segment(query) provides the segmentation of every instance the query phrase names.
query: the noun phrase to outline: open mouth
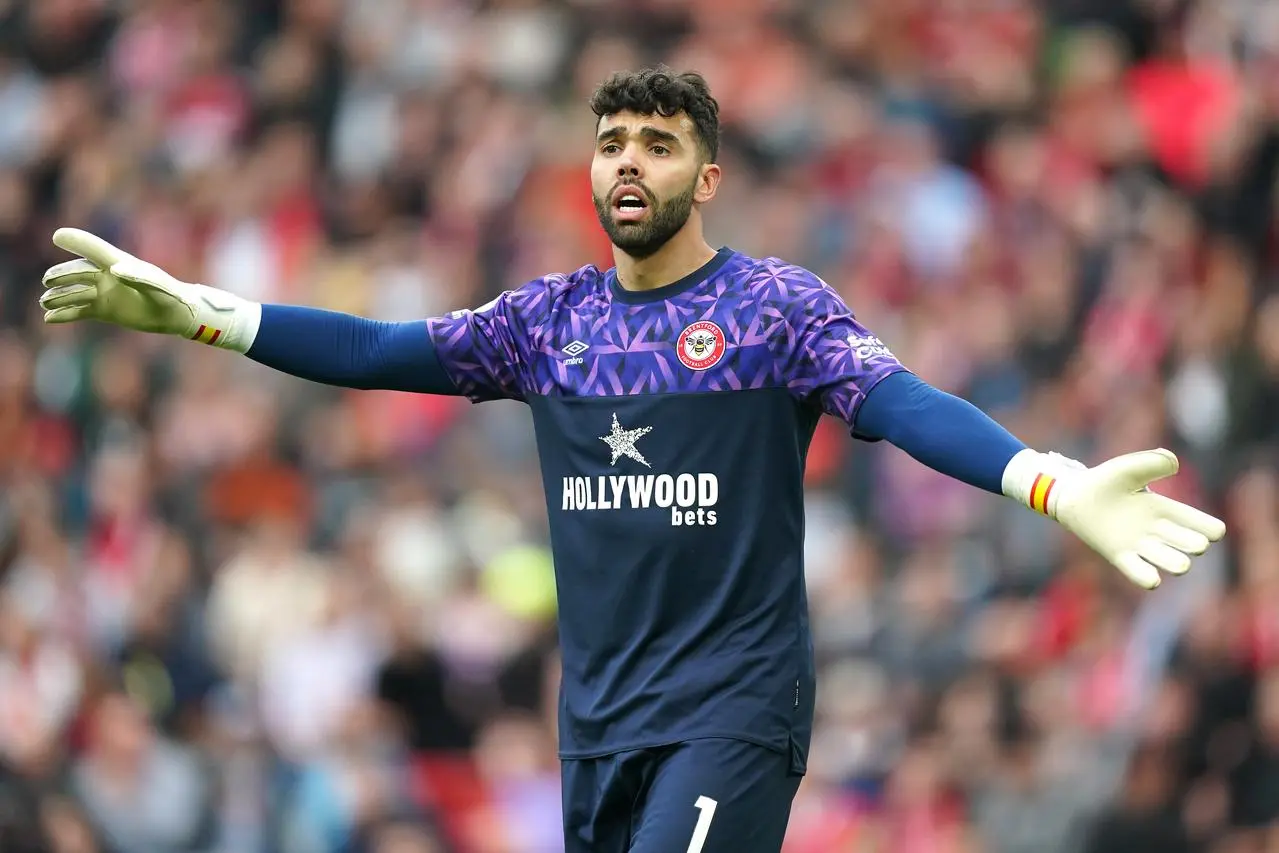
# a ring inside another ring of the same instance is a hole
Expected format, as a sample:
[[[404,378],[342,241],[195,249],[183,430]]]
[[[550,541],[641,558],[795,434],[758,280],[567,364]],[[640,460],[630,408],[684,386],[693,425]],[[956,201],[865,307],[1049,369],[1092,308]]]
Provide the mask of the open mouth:
[[[613,207],[618,219],[633,220],[641,218],[646,212],[648,208],[647,200],[642,192],[632,187],[623,187],[614,192],[613,199]]]

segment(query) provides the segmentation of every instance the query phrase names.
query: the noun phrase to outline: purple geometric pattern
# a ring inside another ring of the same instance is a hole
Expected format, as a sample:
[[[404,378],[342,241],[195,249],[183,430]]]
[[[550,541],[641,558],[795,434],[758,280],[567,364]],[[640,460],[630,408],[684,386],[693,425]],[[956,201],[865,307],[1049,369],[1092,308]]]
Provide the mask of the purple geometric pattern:
[[[459,311],[430,321],[429,326],[442,361],[461,391],[474,401],[535,396],[613,396],[734,391],[786,386],[797,398],[813,403],[850,424],[864,396],[883,377],[905,368],[853,315],[840,296],[814,273],[776,258],[756,259],[735,252],[710,278],[666,299],[636,304],[612,298],[610,273],[588,265],[568,275],[548,275],[502,295],[479,309]],[[701,320],[715,321],[727,338],[726,353],[714,366],[698,372],[683,365],[676,354],[679,335],[688,325]],[[589,347],[578,354],[574,341]]]

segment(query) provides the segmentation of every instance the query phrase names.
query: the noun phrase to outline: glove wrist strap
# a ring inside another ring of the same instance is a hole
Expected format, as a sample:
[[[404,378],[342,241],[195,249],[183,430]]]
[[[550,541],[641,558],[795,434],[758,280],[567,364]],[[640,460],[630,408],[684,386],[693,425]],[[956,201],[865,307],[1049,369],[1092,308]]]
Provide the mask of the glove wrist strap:
[[[1030,449],[1024,449],[1016,454],[1008,463],[1002,476],[1002,490],[1005,495],[1041,514],[1055,518],[1057,501],[1060,491],[1061,466],[1056,464],[1046,455]]]
[[[261,304],[247,300],[226,291],[192,283],[191,304],[194,310],[194,319],[185,336],[194,341],[208,345],[245,354],[253,344],[260,324],[261,314]]]

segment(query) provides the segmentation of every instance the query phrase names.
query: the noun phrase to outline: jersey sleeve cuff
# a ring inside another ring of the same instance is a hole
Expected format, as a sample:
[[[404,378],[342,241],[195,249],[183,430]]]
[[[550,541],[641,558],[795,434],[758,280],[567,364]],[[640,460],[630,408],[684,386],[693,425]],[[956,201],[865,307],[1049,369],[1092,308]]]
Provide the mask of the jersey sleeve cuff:
[[[884,380],[891,376],[903,373],[912,373],[906,366],[898,363],[875,375],[870,383],[855,400],[848,419],[850,434],[856,440],[872,444],[884,441],[884,437],[869,435],[859,432],[856,426],[858,416],[870,393]]]

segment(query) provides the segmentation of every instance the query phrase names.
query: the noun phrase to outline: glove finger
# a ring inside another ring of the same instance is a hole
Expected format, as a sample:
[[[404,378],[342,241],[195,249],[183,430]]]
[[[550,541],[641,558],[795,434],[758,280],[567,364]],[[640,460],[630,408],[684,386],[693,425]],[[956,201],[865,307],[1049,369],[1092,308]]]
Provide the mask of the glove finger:
[[[1154,537],[1144,537],[1138,544],[1137,551],[1140,557],[1158,569],[1177,575],[1185,574],[1191,566],[1191,560],[1187,555]]]
[[[50,289],[44,292],[39,301],[40,305],[47,310],[52,310],[65,307],[91,304],[98,296],[98,288],[91,284],[69,284]]]
[[[1188,505],[1161,495],[1156,495],[1157,505],[1160,515],[1184,527],[1201,534],[1212,541],[1218,541],[1224,537],[1226,530],[1224,521]]]
[[[83,281],[87,282],[101,275],[102,269],[92,262],[82,258],[72,260],[60,263],[46,270],[42,278],[42,284],[46,287],[53,287],[64,284]]]
[[[1209,546],[1210,542],[1207,536],[1197,531],[1180,525],[1167,518],[1157,518],[1153,526],[1153,532],[1160,539],[1172,547],[1186,554],[1193,555],[1203,554]]]
[[[91,318],[92,305],[75,305],[45,312],[44,319],[45,324],[62,324]]]
[[[1138,491],[1154,481],[1173,475],[1178,471],[1179,465],[1177,457],[1169,450],[1161,448],[1126,454],[1110,459],[1097,467],[1102,470],[1126,491]]]
[[[53,241],[58,247],[87,259],[104,269],[132,256],[94,234],[75,228],[58,228],[53,235]]]
[[[1114,560],[1115,566],[1133,583],[1145,589],[1153,589],[1160,585],[1160,577],[1157,568],[1144,560],[1137,552],[1122,552]]]

